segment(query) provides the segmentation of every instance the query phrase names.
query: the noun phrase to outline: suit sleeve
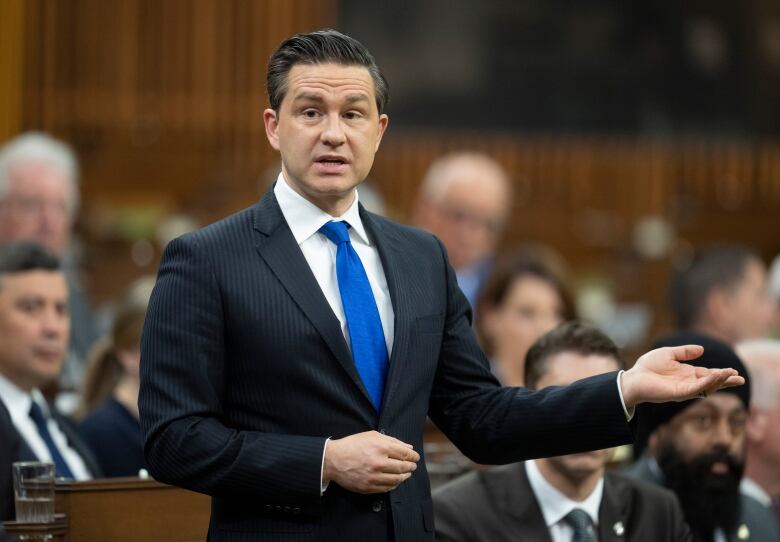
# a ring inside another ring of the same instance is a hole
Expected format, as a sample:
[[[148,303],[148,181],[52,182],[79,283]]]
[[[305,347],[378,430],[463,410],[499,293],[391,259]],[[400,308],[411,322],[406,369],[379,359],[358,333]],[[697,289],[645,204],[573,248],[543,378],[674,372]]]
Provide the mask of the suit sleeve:
[[[319,504],[321,467],[325,439],[320,437],[274,434],[245,430],[225,422],[230,390],[226,388],[226,375],[230,373],[229,346],[225,342],[225,316],[218,283],[211,264],[192,236],[176,239],[166,248],[149,306],[143,333],[141,351],[141,387],[139,401],[145,457],[151,474],[161,481],[216,496],[242,494],[259,499],[258,506],[268,503],[289,503],[314,512]]]
[[[454,272],[448,263],[443,245],[439,244],[444,263],[446,307],[440,354],[430,399],[429,416],[463,453],[478,463],[489,464],[509,463],[532,458],[553,456],[611,447],[631,442],[633,435],[623,409],[616,383],[617,371],[582,380],[566,387],[551,387],[535,392],[522,388],[500,387],[488,367],[488,363],[478,344],[471,326],[471,311],[467,301],[457,285]]]

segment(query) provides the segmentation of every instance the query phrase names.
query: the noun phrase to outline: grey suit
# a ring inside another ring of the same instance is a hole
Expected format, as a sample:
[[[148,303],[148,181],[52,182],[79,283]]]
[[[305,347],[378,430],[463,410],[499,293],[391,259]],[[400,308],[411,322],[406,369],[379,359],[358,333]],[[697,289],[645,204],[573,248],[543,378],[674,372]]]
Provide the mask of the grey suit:
[[[737,531],[728,535],[729,542],[744,542],[748,540],[759,542],[771,542],[780,540],[780,530],[772,513],[753,498],[741,493],[741,515]],[[663,480],[660,472],[657,468],[653,468],[653,461],[647,456],[643,456],[627,470],[626,474],[636,479],[663,485]]]
[[[481,471],[475,471],[462,476],[436,490],[433,494],[437,540],[448,542],[488,541],[493,542],[549,542],[551,538],[540,507],[528,480],[523,462]],[[604,491],[599,510],[598,538],[600,542],[674,542],[691,540],[690,534],[676,499],[671,492],[607,471],[604,480]]]

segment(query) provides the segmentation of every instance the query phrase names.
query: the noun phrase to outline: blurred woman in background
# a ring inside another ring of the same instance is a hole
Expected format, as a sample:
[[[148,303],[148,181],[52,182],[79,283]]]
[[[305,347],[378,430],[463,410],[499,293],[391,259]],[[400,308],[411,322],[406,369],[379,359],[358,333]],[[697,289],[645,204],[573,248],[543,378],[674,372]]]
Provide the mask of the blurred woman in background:
[[[154,279],[146,276],[130,286],[123,302],[118,307],[110,335],[99,341],[90,353],[83,395],[82,415],[85,415],[80,427],[83,436],[94,452],[106,477],[137,476],[145,466],[143,454],[137,402],[139,389],[140,341],[145,316]]]
[[[477,309],[476,327],[484,349],[491,362],[491,369],[504,386],[524,386],[525,356],[531,345],[541,336],[563,322],[577,318],[572,295],[566,281],[563,262],[549,249],[523,248],[506,254],[497,263],[481,294]]]

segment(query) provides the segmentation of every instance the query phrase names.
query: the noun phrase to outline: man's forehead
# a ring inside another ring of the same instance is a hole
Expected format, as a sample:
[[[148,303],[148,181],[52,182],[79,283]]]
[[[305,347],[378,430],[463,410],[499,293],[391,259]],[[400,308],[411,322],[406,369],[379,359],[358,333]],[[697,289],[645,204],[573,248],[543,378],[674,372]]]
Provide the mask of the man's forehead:
[[[366,67],[353,65],[345,65],[332,63],[322,64],[308,64],[300,63],[293,66],[290,70],[287,77],[288,93],[294,100],[299,94],[306,93],[335,92],[357,95],[361,94],[374,101],[374,84],[371,75]]]
[[[0,296],[4,292],[11,294],[35,293],[50,294],[56,296],[64,294],[67,295],[67,283],[64,274],[61,270],[53,270],[37,269],[35,270],[20,271],[0,274]]]
[[[740,398],[733,393],[720,391],[704,398],[695,400],[691,405],[681,412],[678,416],[694,413],[705,413],[715,411],[727,414],[737,411],[745,411],[746,409]]]

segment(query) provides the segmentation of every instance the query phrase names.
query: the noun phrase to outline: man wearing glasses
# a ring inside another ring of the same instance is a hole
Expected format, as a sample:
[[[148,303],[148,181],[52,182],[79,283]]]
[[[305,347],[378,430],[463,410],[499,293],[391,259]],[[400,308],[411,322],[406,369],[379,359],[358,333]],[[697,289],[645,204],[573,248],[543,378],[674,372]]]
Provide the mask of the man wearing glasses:
[[[747,378],[745,386],[721,390],[709,396],[679,403],[647,404],[638,407],[638,440],[647,440],[647,451],[628,472],[636,477],[661,484],[675,492],[696,540],[718,542],[750,540],[779,540],[780,535],[770,513],[755,500],[740,494],[739,488],[744,469],[745,449],[745,430],[750,402],[750,383]],[[692,342],[704,346],[704,355],[689,363],[703,367],[735,367],[743,374],[747,374],[740,359],[730,347],[723,343],[702,335],[686,332],[669,337],[657,343],[656,347],[673,346]]]

